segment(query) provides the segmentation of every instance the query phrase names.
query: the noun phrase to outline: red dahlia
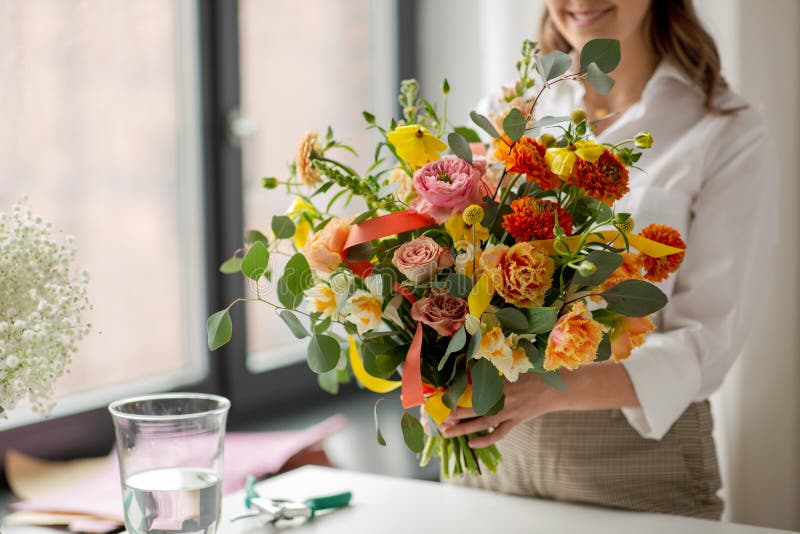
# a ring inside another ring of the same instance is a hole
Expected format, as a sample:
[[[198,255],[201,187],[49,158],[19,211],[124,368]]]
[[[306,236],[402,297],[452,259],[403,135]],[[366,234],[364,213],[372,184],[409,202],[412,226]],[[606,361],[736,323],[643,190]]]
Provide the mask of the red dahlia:
[[[642,254],[644,273],[645,278],[653,282],[659,282],[667,279],[669,275],[677,270],[683,260],[685,253],[681,252],[659,258],[655,258]],[[640,234],[641,236],[676,248],[685,249],[686,245],[677,230],[667,225],[651,224],[642,230]]]
[[[615,200],[619,200],[629,191],[628,184],[628,170],[615,154],[606,149],[597,161],[592,163],[577,157],[572,173],[566,181],[585,190],[588,195],[611,206]]]
[[[553,231],[557,216],[559,225],[566,235],[571,235],[573,228],[573,220],[569,213],[556,202],[528,197],[521,197],[511,202],[512,213],[503,216],[503,228],[518,242],[546,239],[551,239],[555,237]]]

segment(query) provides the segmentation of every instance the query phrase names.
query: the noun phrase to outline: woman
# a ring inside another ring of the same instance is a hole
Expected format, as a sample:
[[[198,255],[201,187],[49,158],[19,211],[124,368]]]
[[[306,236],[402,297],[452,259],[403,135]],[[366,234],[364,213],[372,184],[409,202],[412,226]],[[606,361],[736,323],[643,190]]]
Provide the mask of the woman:
[[[716,46],[698,20],[690,0],[547,0],[539,41],[543,53],[556,49],[572,53],[597,36],[620,39],[623,60],[611,75],[617,83],[608,95],[600,95],[587,85],[563,82],[544,92],[535,115],[568,115],[574,108],[584,108],[592,120],[616,113],[598,124],[597,135],[600,142],[631,138],[642,129],[651,131],[656,142],[638,163],[646,172],[631,170],[630,193],[616,205],[617,211],[632,213],[638,229],[656,221],[679,229],[687,242],[686,257],[678,275],[662,286],[671,302],[656,319],[658,330],[621,365],[605,362],[561,373],[568,393],[556,391],[531,374],[506,385],[505,409],[493,417],[476,417],[472,410],[459,408],[439,428],[446,437],[487,430],[489,434],[471,441],[473,448],[497,443],[504,457],[498,473],[458,479],[456,483],[508,492],[624,508],[719,519],[724,505],[716,493],[721,486],[707,398],[718,388],[737,355],[751,322],[758,275],[768,257],[777,218],[767,204],[777,191],[777,171],[768,132],[756,113],[728,89],[722,78]]]

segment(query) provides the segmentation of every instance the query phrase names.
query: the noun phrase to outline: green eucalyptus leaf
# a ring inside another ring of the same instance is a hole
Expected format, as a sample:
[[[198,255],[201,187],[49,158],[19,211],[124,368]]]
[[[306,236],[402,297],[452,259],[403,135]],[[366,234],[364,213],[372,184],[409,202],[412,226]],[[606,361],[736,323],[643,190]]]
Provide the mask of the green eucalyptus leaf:
[[[492,416],[498,414],[504,407],[504,403],[505,397],[503,393],[495,404],[486,411],[487,412],[482,415],[487,416]]]
[[[421,453],[424,447],[424,430],[419,420],[408,412],[404,412],[401,421],[401,427],[405,443],[410,450],[415,453]]]
[[[287,280],[285,276],[283,276],[278,280],[277,289],[277,294],[279,302],[285,307],[290,309],[294,309],[302,303],[303,294],[296,294],[292,292],[288,286]]]
[[[395,373],[398,367],[402,362],[407,350],[407,346],[399,346],[381,342],[377,340],[372,342],[364,342],[362,346],[362,357],[365,370],[371,375],[379,378],[386,379]]]
[[[257,230],[250,230],[245,233],[245,241],[249,244],[253,244],[257,242],[261,242],[268,246],[269,241],[267,237],[261,232]]]
[[[477,415],[485,415],[499,400],[503,394],[503,379],[493,364],[488,360],[484,358],[480,358],[473,364],[471,369],[472,383],[472,401],[473,409]]]
[[[572,58],[567,54],[561,51],[555,50],[537,59],[537,69],[545,82],[549,81],[562,75],[567,72],[572,63]]]
[[[442,396],[442,402],[453,411],[458,407],[458,402],[466,389],[468,383],[466,371],[462,365]]]
[[[373,210],[369,210],[359,215],[353,220],[351,224],[358,224],[368,219],[370,219],[374,217],[376,213],[374,209]]]
[[[240,272],[242,262],[242,258],[234,257],[230,258],[220,265],[219,271],[225,274],[232,274]]]
[[[295,224],[287,215],[278,215],[273,217],[271,223],[271,228],[274,234],[277,239],[287,239],[292,237],[295,232]]]
[[[326,318],[325,320],[318,322],[313,328],[313,332],[316,334],[320,334],[325,332],[329,328],[332,323],[331,318]]]
[[[240,267],[241,272],[246,276],[254,280],[258,280],[264,273],[268,267],[269,259],[269,253],[264,243],[260,241],[256,241],[250,248],[242,260]]]
[[[520,339],[517,344],[525,351],[526,355],[536,371],[543,371],[543,367],[544,357],[541,351],[530,341],[526,339]]]
[[[451,150],[455,155],[469,163],[472,164],[472,152],[466,139],[460,134],[452,131],[448,136],[448,144]]]
[[[511,307],[507,307],[501,309],[496,312],[496,316],[499,322],[507,329],[513,331],[526,331],[529,326],[528,320],[524,313],[518,309]]]
[[[446,363],[450,355],[459,351],[462,350],[466,343],[466,331],[464,326],[462,325],[454,334],[450,339],[445,352],[438,365],[437,370],[441,371]]]
[[[378,411],[377,411],[379,403],[386,399],[382,398],[375,402],[373,411],[374,417],[374,421],[378,443],[382,446],[386,446],[386,442],[384,438],[380,429],[378,417]]]
[[[213,314],[207,319],[207,341],[209,350],[215,350],[230,341],[232,333],[232,321],[228,309],[224,309]]]
[[[373,247],[370,242],[364,242],[366,243],[361,243],[349,248],[346,253],[346,259],[351,262],[357,262],[367,260],[370,258],[373,252]]]
[[[602,283],[622,264],[623,258],[620,254],[603,251],[592,251],[585,257],[584,261],[587,261],[595,265],[596,269],[593,273],[586,276],[582,276],[577,272],[571,282],[579,286],[596,286]]]
[[[545,383],[554,388],[560,391],[565,392],[567,391],[566,387],[557,371],[545,371],[547,372],[538,373],[538,375]]]
[[[476,131],[470,128],[462,126],[454,127],[455,132],[461,135],[465,138],[467,142],[472,143],[477,143],[481,142],[480,137]]]
[[[308,345],[307,352],[307,362],[310,369],[316,373],[325,373],[335,369],[339,361],[341,353],[341,347],[336,339],[326,334],[315,334],[311,339]]]
[[[667,302],[667,297],[659,288],[648,282],[641,280],[625,280],[611,287],[600,295],[608,303],[608,309],[630,317],[642,317],[652,314],[664,307]]]
[[[479,346],[482,337],[482,333],[480,329],[472,335],[469,343],[466,355],[467,359],[471,359],[476,352]]]
[[[467,298],[473,286],[472,279],[462,274],[452,273],[445,279],[445,288],[447,292],[456,297],[464,299]]]
[[[595,63],[590,63],[587,68],[586,73],[586,79],[595,89],[599,93],[603,95],[607,94],[614,86],[615,81],[599,69]]]
[[[489,135],[494,138],[499,138],[500,136],[496,129],[488,118],[474,111],[470,112],[470,117],[472,121]]]
[[[570,116],[551,116],[547,115],[537,120],[531,125],[531,129],[535,129],[542,128],[571,121]]]
[[[339,371],[336,369],[323,373],[317,374],[317,381],[320,388],[330,394],[335,395],[339,393],[339,383],[338,375]]]
[[[310,335],[301,322],[294,313],[288,310],[283,310],[278,313],[278,315],[288,327],[293,335],[298,339],[302,339]]]
[[[603,337],[600,344],[598,348],[597,354],[596,361],[605,361],[610,358],[612,353],[610,341],[608,332]]]
[[[581,72],[588,72],[589,67],[593,62],[602,73],[607,73],[611,72],[618,66],[621,56],[621,49],[619,40],[603,38],[589,40],[581,50],[580,59]]]
[[[516,108],[512,108],[503,121],[503,128],[506,135],[513,141],[519,140],[524,135],[526,124],[526,117]]]
[[[541,307],[539,308],[526,308],[524,311],[527,316],[529,324],[527,331],[528,333],[539,334],[547,333],[555,326],[558,316],[558,309],[549,307]]]
[[[298,295],[302,297],[303,292],[313,285],[313,277],[308,262],[302,253],[296,253],[290,258],[285,267],[281,279],[285,279],[287,287],[294,295]]]

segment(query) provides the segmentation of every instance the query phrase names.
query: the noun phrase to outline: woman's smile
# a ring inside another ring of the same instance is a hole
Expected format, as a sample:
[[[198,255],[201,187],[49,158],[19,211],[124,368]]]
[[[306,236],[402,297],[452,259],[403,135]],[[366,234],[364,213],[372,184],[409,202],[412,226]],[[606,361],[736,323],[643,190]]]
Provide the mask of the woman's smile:
[[[582,10],[566,10],[567,17],[571,24],[578,28],[586,28],[590,27],[603,19],[615,9],[613,5],[609,7],[605,8]]]

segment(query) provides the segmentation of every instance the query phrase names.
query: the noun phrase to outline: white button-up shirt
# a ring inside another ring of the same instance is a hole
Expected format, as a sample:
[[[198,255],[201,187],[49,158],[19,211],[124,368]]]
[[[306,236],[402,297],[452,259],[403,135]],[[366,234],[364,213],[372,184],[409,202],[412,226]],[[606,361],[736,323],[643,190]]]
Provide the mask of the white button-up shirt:
[[[687,245],[684,261],[678,272],[660,285],[670,301],[656,317],[657,330],[624,363],[642,407],[622,409],[630,424],[645,438],[661,439],[691,402],[707,399],[719,386],[739,353],[752,322],[760,280],[769,275],[778,217],[776,204],[779,177],[774,146],[764,122],[751,107],[731,115],[712,115],[705,109],[703,91],[669,62],[663,60],[645,87],[641,99],[598,136],[598,141],[612,143],[633,137],[641,130],[651,131],[655,142],[636,164],[644,170],[630,169],[630,193],[615,204],[615,211],[632,213],[637,231],[652,223],[667,224],[679,230]],[[578,82],[565,81],[545,90],[537,105],[536,117],[566,115],[583,105],[584,87]],[[746,102],[728,90],[717,101],[724,108],[742,106]],[[493,97],[482,102],[484,108],[495,106]]]

